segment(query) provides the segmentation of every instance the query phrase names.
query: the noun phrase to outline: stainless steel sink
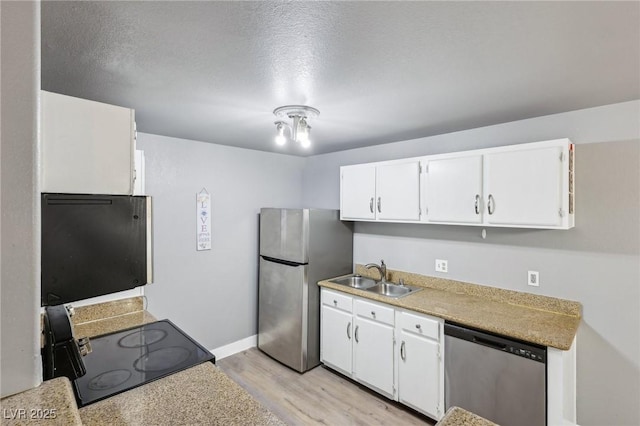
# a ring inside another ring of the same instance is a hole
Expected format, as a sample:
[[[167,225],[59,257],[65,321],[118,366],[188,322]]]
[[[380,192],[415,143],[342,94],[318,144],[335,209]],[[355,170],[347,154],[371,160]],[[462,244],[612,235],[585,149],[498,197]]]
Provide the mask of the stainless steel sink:
[[[385,282],[381,282],[373,286],[366,289],[366,290],[373,293],[389,297],[396,298],[402,297],[415,292],[422,290],[423,288],[406,285],[398,285],[391,283]]]
[[[361,275],[355,275],[337,279],[331,280],[332,283],[348,286],[353,288],[362,289],[367,289],[376,285],[376,281],[372,279],[360,276]]]

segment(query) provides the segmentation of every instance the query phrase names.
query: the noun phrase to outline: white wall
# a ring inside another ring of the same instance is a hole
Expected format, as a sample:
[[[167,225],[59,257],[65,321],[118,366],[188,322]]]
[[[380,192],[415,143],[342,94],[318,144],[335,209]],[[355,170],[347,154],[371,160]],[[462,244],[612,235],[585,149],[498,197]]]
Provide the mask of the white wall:
[[[2,2],[0,6],[1,36],[1,171],[0,200],[2,216],[0,224],[1,244],[1,373],[1,393],[2,397],[37,386],[41,381],[39,302],[40,298],[40,222],[38,157],[39,153],[38,126],[39,121],[40,57],[40,2]]]
[[[354,239],[354,263],[365,263],[384,259],[390,268],[434,276],[434,258],[447,259],[450,272],[446,276],[452,279],[575,300],[583,304],[583,320],[578,335],[577,360],[577,392],[578,424],[583,425],[640,425],[640,227],[640,101],[623,103],[431,137],[311,157],[306,165],[303,202],[308,207],[339,208],[339,166],[357,163],[567,137],[576,142],[576,228],[566,231],[487,228],[487,240],[480,238],[480,228],[460,226],[356,223]],[[541,286],[537,288],[526,286],[527,270],[539,270]]]
[[[258,215],[261,207],[289,207],[296,208],[301,206],[303,158],[146,134],[138,134],[138,149],[145,150],[146,166],[146,193],[152,197],[153,211],[154,283],[145,287],[149,311],[160,319],[168,318],[207,348],[212,349],[255,335],[257,331]],[[196,252],[196,194],[205,187],[212,196],[212,250]]]

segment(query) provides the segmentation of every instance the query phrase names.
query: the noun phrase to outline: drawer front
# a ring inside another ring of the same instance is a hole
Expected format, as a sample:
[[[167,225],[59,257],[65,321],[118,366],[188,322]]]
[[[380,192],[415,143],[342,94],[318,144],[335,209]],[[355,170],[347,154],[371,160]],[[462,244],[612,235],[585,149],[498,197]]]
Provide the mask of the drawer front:
[[[353,300],[351,296],[345,295],[338,292],[333,291],[325,289],[322,289],[321,298],[323,305],[331,306],[338,309],[351,313],[352,311],[352,304]]]
[[[359,316],[390,325],[394,325],[394,308],[362,300],[354,300],[354,312]]]
[[[409,332],[436,340],[437,342],[440,337],[440,321],[436,319],[411,313],[400,311],[398,321],[400,328]]]

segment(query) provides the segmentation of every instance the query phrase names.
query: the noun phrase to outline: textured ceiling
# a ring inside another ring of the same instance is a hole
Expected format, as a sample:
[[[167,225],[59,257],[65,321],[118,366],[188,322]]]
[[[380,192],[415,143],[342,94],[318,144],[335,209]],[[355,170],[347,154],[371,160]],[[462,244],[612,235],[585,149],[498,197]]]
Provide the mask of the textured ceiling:
[[[640,2],[200,2],[43,2],[42,6],[42,89],[134,108],[139,131],[188,139],[303,156],[420,137],[640,98]],[[289,104],[307,104],[320,110],[320,116],[311,122],[313,147],[306,150],[297,145],[275,146],[273,108]]]

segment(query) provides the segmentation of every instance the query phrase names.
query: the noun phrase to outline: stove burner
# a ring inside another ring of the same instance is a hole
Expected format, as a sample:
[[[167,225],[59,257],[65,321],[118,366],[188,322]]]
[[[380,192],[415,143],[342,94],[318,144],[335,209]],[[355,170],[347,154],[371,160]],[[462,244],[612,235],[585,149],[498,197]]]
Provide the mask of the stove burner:
[[[86,374],[73,380],[73,386],[79,408],[118,394],[207,361],[214,361],[216,357],[168,320],[162,320],[128,329],[102,335],[91,339],[92,352],[83,358],[86,368]]]
[[[190,355],[190,351],[184,348],[176,346],[155,350],[137,359],[134,363],[134,367],[137,371],[144,372],[163,371],[175,367],[188,359]]]
[[[123,337],[118,341],[118,346],[126,348],[134,348],[146,346],[160,341],[164,339],[167,335],[167,331],[156,329],[149,329],[145,330],[142,330],[131,333]]]
[[[113,388],[120,385],[125,382],[131,377],[132,373],[127,370],[120,369],[105,372],[91,379],[88,385],[89,389],[96,390],[104,390]]]

